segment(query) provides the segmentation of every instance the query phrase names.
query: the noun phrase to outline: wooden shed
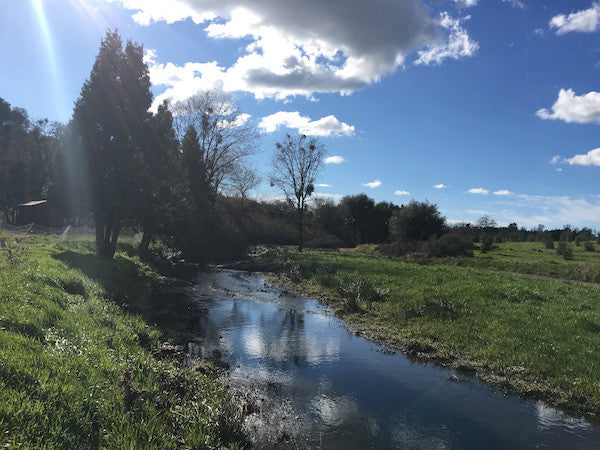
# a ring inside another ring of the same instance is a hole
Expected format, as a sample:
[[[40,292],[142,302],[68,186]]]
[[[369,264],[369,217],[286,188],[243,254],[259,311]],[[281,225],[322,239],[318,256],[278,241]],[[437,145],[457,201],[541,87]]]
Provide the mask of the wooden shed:
[[[50,222],[50,217],[47,200],[38,200],[36,201],[31,201],[24,203],[18,205],[16,220],[16,225],[25,225],[33,223],[43,226],[49,226]]]

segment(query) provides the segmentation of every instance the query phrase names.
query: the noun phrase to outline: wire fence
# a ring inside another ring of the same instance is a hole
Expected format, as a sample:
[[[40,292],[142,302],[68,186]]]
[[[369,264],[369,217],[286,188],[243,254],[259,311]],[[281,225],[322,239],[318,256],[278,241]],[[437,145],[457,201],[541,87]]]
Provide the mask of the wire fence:
[[[42,226],[34,223],[32,223],[25,225],[14,226],[0,220],[0,230],[8,231],[19,238],[29,235],[57,236],[59,242],[64,242],[68,237],[89,236],[95,236],[95,228],[88,226],[78,226],[68,225],[56,228]],[[142,238],[142,233],[131,230],[123,230],[120,234],[121,237],[129,237],[138,240]]]

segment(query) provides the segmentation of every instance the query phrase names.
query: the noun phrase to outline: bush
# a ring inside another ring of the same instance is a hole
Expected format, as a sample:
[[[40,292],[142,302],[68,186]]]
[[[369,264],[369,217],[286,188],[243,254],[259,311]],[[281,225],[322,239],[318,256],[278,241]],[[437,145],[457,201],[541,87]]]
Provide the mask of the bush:
[[[390,220],[390,231],[391,237],[394,242],[407,242],[424,241],[433,236],[439,236],[445,231],[445,218],[442,217],[436,205],[428,202],[418,202],[413,200],[408,205],[404,205],[398,210],[394,212]]]
[[[493,249],[494,243],[493,237],[490,235],[485,235],[482,239],[480,249],[482,253],[486,253]]]
[[[594,245],[592,241],[584,241],[583,247],[584,251],[589,252],[594,252],[595,250]]]
[[[550,235],[549,233],[545,235],[543,240],[545,248],[548,249],[554,249],[555,247],[554,240],[551,234]]]
[[[570,260],[573,259],[573,250],[572,245],[564,240],[560,240],[557,245],[556,250],[557,254],[561,256],[566,260]]]
[[[473,241],[465,237],[455,233],[447,233],[438,238],[434,237],[432,238],[423,245],[423,250],[431,257],[453,257],[462,256],[473,257]]]

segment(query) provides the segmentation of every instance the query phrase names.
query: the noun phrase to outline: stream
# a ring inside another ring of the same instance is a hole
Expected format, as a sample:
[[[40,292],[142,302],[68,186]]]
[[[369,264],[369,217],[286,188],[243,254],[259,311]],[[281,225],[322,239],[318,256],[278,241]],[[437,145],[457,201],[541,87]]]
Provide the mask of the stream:
[[[319,448],[436,448],[600,448],[600,430],[582,419],[572,418],[538,401],[523,400],[515,396],[505,396],[473,378],[464,377],[452,370],[412,361],[401,353],[387,354],[383,347],[350,333],[328,308],[317,301],[288,293],[268,284],[257,274],[220,269],[210,269],[200,273],[192,286],[182,288],[178,294],[190,296],[200,309],[197,326],[193,329],[194,341],[187,344],[190,359],[218,358],[230,366],[227,378],[233,389],[254,393],[255,412],[247,416],[245,425],[257,447],[285,446]]]

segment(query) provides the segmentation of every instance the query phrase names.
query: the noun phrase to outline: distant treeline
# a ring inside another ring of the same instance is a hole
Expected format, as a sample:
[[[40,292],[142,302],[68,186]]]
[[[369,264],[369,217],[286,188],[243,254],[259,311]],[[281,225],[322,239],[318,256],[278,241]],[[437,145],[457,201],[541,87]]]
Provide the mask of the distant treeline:
[[[376,202],[364,194],[347,196],[336,202],[313,196],[326,151],[323,144],[314,138],[287,136],[275,145],[270,182],[284,193],[286,200],[279,202],[256,201],[250,194],[260,183],[260,178],[252,169],[250,158],[258,149],[259,133],[230,97],[218,91],[199,92],[188,100],[172,105],[165,101],[153,111],[148,66],[143,62],[143,46],[129,42],[124,43],[116,32],[108,32],[102,42],[96,60],[76,102],[71,120],[65,125],[30,119],[27,112],[0,99],[0,210],[3,222],[14,223],[20,203],[47,198],[46,226],[91,225],[95,227],[97,253],[113,257],[122,228],[133,229],[143,233],[141,248],[146,251],[153,241],[162,241],[183,258],[199,261],[230,259],[242,255],[250,244],[295,244],[326,248],[352,247],[362,244],[380,244],[383,252],[395,255],[422,253],[432,256],[471,255],[474,242],[481,242],[483,250],[500,241],[588,241],[596,237],[596,231],[568,227],[546,231],[541,226],[529,231],[516,225],[498,227],[491,217],[484,216],[475,224],[448,225],[434,204],[416,201],[400,206],[387,202]]]

